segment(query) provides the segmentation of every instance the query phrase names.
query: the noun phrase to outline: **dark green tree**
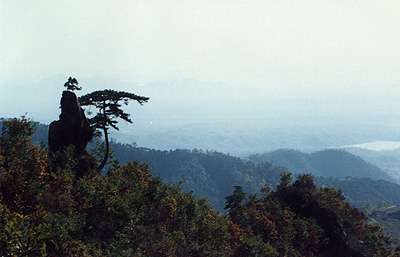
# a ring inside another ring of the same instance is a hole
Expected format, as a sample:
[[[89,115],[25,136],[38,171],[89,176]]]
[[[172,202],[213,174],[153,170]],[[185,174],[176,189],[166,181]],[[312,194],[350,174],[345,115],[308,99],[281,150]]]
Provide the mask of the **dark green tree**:
[[[226,201],[226,205],[225,209],[228,209],[229,216],[233,222],[240,224],[244,217],[244,213],[245,207],[244,201],[246,200],[246,193],[244,193],[242,187],[240,186],[234,186],[235,188],[233,195],[225,197]]]
[[[79,102],[81,107],[86,106],[93,106],[99,110],[96,115],[88,120],[91,126],[96,132],[96,136],[100,136],[103,130],[106,145],[106,149],[104,157],[102,163],[99,165],[98,170],[99,171],[104,168],[107,162],[109,155],[110,150],[109,146],[108,129],[111,127],[119,131],[119,129],[116,124],[118,123],[117,118],[120,118],[132,124],[132,120],[129,118],[131,114],[125,113],[122,109],[122,102],[124,105],[128,105],[129,101],[132,100],[136,101],[142,105],[150,99],[148,97],[140,96],[130,93],[121,91],[107,90],[99,90],[79,97]]]

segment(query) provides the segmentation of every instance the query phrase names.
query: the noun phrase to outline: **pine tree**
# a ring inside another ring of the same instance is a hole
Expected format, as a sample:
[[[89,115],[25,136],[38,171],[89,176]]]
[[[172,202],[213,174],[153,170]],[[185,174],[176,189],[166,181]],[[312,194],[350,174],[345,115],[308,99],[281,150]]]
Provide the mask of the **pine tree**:
[[[229,209],[229,216],[233,222],[238,223],[242,221],[244,215],[244,211],[245,207],[244,202],[246,199],[246,193],[244,193],[242,187],[240,186],[235,186],[235,191],[234,189],[233,195],[225,197],[226,201],[226,205],[225,209]]]
[[[121,108],[122,105],[121,102],[126,105],[129,103],[129,100],[134,100],[142,105],[150,99],[147,97],[139,96],[132,93],[125,92],[121,91],[107,90],[100,90],[87,94],[83,96],[79,97],[80,106],[93,106],[98,109],[98,113],[93,117],[89,119],[89,124],[90,122],[92,128],[96,130],[96,135],[100,137],[101,133],[99,130],[102,130],[104,134],[106,146],[106,150],[105,155],[101,164],[99,165],[98,170],[99,171],[104,168],[104,167],[107,162],[109,154],[109,146],[108,129],[111,127],[117,130],[119,130],[116,124],[118,123],[117,118],[120,118],[130,123],[133,121],[129,118],[130,114],[124,112]]]

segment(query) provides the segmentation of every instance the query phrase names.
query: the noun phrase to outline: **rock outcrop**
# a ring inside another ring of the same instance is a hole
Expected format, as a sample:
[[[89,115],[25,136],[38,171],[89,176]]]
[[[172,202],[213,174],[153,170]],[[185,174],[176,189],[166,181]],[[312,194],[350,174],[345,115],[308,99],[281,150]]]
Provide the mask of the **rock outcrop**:
[[[74,146],[74,154],[78,161],[74,169],[77,178],[81,177],[95,171],[98,165],[97,160],[86,151],[85,149],[89,141],[91,141],[94,135],[94,131],[90,126],[82,108],[80,106],[75,93],[68,91],[64,91],[61,100],[61,113],[58,120],[54,121],[50,124],[48,140],[50,155],[51,156],[59,150],[72,145]]]
[[[71,145],[75,146],[75,153],[77,157],[83,154],[88,143],[93,137],[93,131],[90,127],[83,110],[79,105],[76,95],[72,92],[68,91],[64,91],[61,100],[61,113],[58,121],[54,121],[50,124],[48,141],[50,152],[55,152],[64,147]]]

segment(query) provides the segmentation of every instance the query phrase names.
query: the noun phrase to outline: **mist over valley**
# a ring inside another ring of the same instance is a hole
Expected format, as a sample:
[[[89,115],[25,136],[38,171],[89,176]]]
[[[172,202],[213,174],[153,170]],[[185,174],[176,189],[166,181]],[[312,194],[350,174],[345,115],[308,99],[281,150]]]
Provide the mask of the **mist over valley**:
[[[256,256],[394,256],[400,251],[400,228],[400,29],[399,2],[394,0],[382,1],[226,1],[112,1],[41,0],[40,3],[24,1],[2,1],[0,11],[0,206],[0,256]]]

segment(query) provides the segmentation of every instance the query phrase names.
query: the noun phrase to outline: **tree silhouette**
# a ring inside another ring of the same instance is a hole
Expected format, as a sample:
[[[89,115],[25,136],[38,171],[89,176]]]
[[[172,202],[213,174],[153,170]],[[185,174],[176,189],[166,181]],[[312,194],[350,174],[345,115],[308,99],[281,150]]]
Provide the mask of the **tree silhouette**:
[[[225,209],[229,209],[228,214],[232,221],[239,224],[243,220],[245,207],[244,202],[246,199],[246,193],[244,193],[242,187],[240,186],[234,186],[235,190],[234,189],[233,195],[225,197],[226,201],[226,205]]]
[[[83,88],[81,87],[76,86],[79,84],[76,78],[69,77],[67,82],[64,85],[64,87],[67,87],[67,90],[71,90],[72,91],[76,90],[80,90]]]
[[[100,90],[87,94],[83,96],[79,97],[79,102],[81,106],[93,106],[98,109],[98,113],[94,117],[89,119],[91,126],[96,132],[96,136],[101,136],[101,129],[104,134],[106,146],[106,150],[104,158],[101,164],[99,165],[98,170],[99,171],[104,168],[109,156],[109,146],[108,129],[111,127],[117,130],[119,130],[116,124],[118,123],[117,118],[120,118],[130,123],[133,123],[131,119],[129,118],[130,114],[124,112],[121,108],[121,101],[127,106],[131,99],[136,101],[142,105],[150,99],[148,97],[140,96],[130,93],[121,91],[107,90]]]

